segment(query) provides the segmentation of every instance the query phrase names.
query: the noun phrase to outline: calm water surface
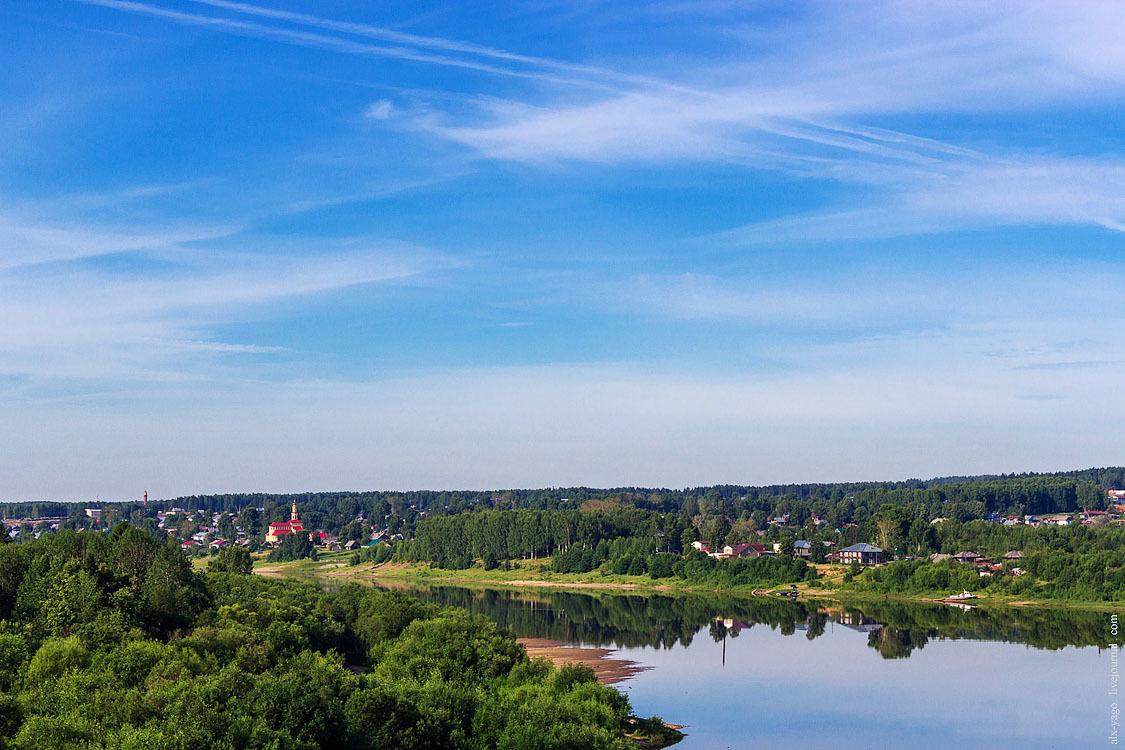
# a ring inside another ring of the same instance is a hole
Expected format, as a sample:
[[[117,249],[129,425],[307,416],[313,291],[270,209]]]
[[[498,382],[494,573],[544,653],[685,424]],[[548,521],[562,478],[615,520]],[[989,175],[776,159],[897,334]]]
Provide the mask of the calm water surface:
[[[617,686],[629,696],[637,713],[688,725],[686,740],[676,747],[691,749],[764,747],[771,748],[1090,748],[1110,746],[1111,704],[1119,698],[1108,694],[1112,665],[1108,614],[1010,608],[962,611],[941,605],[874,605],[843,609],[809,603],[709,596],[655,596],[561,593],[539,594],[442,586],[404,591],[412,596],[469,609],[513,629],[520,636],[552,638],[582,645],[618,647],[620,656],[653,668]]]

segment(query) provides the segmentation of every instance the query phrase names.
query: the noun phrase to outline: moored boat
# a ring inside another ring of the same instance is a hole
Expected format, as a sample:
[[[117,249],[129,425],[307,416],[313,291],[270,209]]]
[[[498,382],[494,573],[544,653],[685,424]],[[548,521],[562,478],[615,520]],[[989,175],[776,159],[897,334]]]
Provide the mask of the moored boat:
[[[949,596],[942,599],[942,601],[953,602],[972,600],[977,598],[976,596],[964,590],[962,593]]]

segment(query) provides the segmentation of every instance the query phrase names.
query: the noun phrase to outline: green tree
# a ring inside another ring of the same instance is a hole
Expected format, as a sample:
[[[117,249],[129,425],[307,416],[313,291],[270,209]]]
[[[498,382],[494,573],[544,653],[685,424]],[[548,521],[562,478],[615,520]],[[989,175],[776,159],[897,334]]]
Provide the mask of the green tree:
[[[207,569],[212,572],[225,572],[242,575],[250,575],[253,570],[253,560],[248,550],[244,548],[235,546],[223,550],[211,560]]]

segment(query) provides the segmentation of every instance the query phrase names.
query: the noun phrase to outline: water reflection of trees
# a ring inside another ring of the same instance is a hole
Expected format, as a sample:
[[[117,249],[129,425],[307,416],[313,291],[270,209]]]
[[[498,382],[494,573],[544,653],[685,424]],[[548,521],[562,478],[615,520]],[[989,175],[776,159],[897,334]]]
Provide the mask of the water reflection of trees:
[[[535,593],[443,586],[436,586],[405,592],[423,599],[481,614],[523,637],[535,637],[600,646],[672,648],[678,645],[688,646],[703,629],[715,641],[737,636],[740,630],[762,624],[789,636],[801,631],[809,641],[822,636],[831,622],[868,634],[868,644],[884,658],[905,658],[934,639],[964,639],[1023,643],[1040,649],[1057,649],[1069,646],[1108,646],[1107,616],[1101,612],[1024,608],[977,608],[967,612],[937,604],[883,602],[842,607],[825,602],[759,597],[732,597],[716,595],[655,595],[561,592]]]

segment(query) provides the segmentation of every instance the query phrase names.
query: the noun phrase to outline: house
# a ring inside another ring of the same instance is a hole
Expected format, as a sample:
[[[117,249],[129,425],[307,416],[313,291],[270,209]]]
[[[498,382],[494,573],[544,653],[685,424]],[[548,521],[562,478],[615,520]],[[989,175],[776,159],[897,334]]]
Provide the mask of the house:
[[[1017,550],[1013,550],[1006,553],[1003,557],[1004,560],[1015,560],[1022,559],[1024,555],[1022,551]]]
[[[219,538],[221,539],[216,539],[209,544],[208,547],[213,550],[220,550],[225,547],[229,546],[229,542],[227,540]]]
[[[348,551],[359,550],[360,546],[358,542],[353,539],[345,544],[343,548]]]
[[[798,557],[807,558],[811,557],[811,546],[809,542],[804,540],[798,540],[793,544],[794,551],[794,555]]]
[[[869,633],[876,632],[884,627],[884,624],[858,613],[846,612],[840,614],[836,620],[841,625],[860,632]]]
[[[1107,524],[1110,520],[1109,515],[1104,511],[1089,510],[1084,512],[1079,516],[1082,520],[1082,524],[1086,526]]]
[[[935,553],[929,557],[930,563],[937,563],[948,559],[952,559],[952,555],[940,553]]]
[[[707,541],[696,541],[691,544],[694,549],[710,554],[711,550],[710,551],[711,542]]]
[[[858,543],[845,548],[838,552],[840,561],[844,563],[849,563],[856,562],[863,565],[882,564],[884,552],[882,549],[866,543]]]
[[[976,552],[964,551],[953,555],[953,559],[959,562],[975,564],[982,561],[984,558]]]
[[[768,553],[765,544],[757,543],[739,543],[741,544],[727,545],[723,548],[722,553],[717,553],[715,557],[736,558],[756,558]]]

